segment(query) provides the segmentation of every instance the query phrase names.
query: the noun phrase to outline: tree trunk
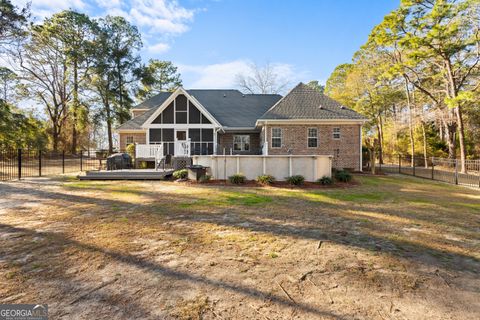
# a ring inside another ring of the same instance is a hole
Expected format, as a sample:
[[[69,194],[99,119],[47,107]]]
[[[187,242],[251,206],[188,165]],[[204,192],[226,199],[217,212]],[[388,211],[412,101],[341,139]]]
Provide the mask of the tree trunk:
[[[464,127],[462,113],[461,107],[457,106],[455,109],[456,116],[457,118],[458,128],[459,138],[460,150],[461,170],[462,173],[466,173],[466,151],[465,144]]]
[[[428,164],[427,147],[427,139],[425,126],[425,122],[423,121],[422,120],[421,124],[423,140],[423,151],[425,168],[428,168]]]
[[[108,97],[106,97],[105,100],[105,108],[107,120],[107,126],[108,144],[108,148],[109,154],[113,153],[113,141],[112,124],[112,120],[110,107],[108,99]]]
[[[73,92],[73,99],[72,120],[73,124],[72,125],[72,141],[71,150],[72,154],[75,154],[77,149],[77,120],[78,122],[77,116],[79,100],[78,99],[78,67],[77,62],[78,61],[74,60],[73,67],[73,83],[74,87]]]
[[[381,117],[380,114],[377,118],[377,126],[378,130],[377,131],[379,146],[379,152],[378,154],[379,164],[383,164],[383,126]]]
[[[451,159],[456,159],[456,128],[457,126],[455,122],[449,122],[445,121],[445,132],[444,132],[446,139],[448,147],[448,158]]]
[[[411,165],[413,168],[414,164],[415,149],[414,132],[413,128],[412,107],[412,103],[410,95],[410,90],[408,86],[408,81],[405,77],[405,91],[407,99],[407,106],[409,114],[409,131],[411,150]]]

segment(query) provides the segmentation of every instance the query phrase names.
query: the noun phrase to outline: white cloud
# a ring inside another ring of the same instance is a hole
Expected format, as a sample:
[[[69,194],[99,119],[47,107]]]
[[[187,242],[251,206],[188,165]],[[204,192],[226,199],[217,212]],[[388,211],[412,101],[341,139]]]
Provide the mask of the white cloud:
[[[81,11],[95,17],[99,17],[107,15],[118,16],[122,16],[134,25],[138,26],[142,34],[145,41],[153,39],[157,42],[162,42],[166,44],[162,46],[156,45],[146,49],[151,52],[164,53],[171,47],[167,42],[171,41],[172,37],[177,36],[189,30],[189,25],[192,23],[194,16],[200,9],[191,9],[184,7],[176,0],[133,0],[129,1],[115,0],[32,0],[31,5],[31,11],[37,23],[57,12],[64,10],[72,9]],[[31,0],[13,0],[12,3],[22,8]]]
[[[169,50],[170,49],[170,45],[169,44],[160,42],[160,43],[155,44],[148,47],[148,51],[153,54],[160,54],[165,52]]]
[[[236,78],[238,74],[242,74],[249,77],[252,73],[252,61],[244,59],[215,64],[205,65],[191,65],[179,64],[178,67],[187,88],[237,88]],[[300,81],[305,81],[309,72],[299,71],[291,64],[279,63],[271,63],[274,73],[278,75],[280,82],[285,82],[289,84],[286,89]]]

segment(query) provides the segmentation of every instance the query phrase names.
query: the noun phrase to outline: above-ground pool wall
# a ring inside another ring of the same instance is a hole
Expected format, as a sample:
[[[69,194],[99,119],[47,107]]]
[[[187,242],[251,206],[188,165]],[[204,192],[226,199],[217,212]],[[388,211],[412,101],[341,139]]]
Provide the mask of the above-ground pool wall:
[[[279,181],[283,181],[286,177],[294,175],[300,175],[304,176],[306,181],[315,181],[320,178],[326,176],[331,177],[332,165],[332,157],[320,155],[305,156],[285,155],[262,156],[258,155],[219,155],[217,156],[193,156],[193,164],[203,165],[209,168],[208,173],[215,179],[225,179],[234,174],[239,173],[245,175],[247,179],[252,180],[256,179],[259,175],[266,174],[272,175]]]

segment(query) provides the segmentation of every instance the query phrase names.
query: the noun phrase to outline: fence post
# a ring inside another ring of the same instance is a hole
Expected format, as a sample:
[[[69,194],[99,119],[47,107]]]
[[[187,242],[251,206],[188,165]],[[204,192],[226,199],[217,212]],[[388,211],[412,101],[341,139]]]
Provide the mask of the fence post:
[[[459,160],[455,159],[455,184],[458,185],[458,161]]]
[[[18,164],[17,162],[18,167],[18,171],[17,169],[18,175],[18,179],[20,180],[22,176],[22,149],[19,148],[17,151],[17,156]]]
[[[416,166],[415,160],[415,156],[412,155],[413,170],[413,176],[417,175],[416,174],[415,170]]]
[[[62,153],[62,174],[66,173],[65,172],[65,150],[63,150]]]
[[[399,155],[398,168],[398,173],[401,174],[401,155]]]
[[[39,177],[43,176],[42,175],[42,152],[40,148],[38,151],[39,160],[38,165]]]
[[[80,170],[82,173],[83,169],[83,153],[84,152],[80,151]]]
[[[432,156],[432,168],[431,175],[431,179],[434,180],[434,160]]]

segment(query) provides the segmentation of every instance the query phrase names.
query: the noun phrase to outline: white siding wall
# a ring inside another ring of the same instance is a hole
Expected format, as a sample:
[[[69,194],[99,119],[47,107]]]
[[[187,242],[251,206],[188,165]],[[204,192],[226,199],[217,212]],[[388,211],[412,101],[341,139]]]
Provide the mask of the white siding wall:
[[[219,155],[217,156],[193,156],[193,164],[197,164],[209,167],[209,173],[215,179],[224,179],[236,173],[241,173],[245,175],[247,179],[252,180],[256,179],[258,175],[267,174],[272,175],[279,181],[283,181],[287,177],[293,175],[300,175],[304,176],[306,181],[315,181],[324,176],[331,177],[332,165],[332,160],[331,156],[314,155],[310,156],[280,156],[243,155],[225,156]]]

